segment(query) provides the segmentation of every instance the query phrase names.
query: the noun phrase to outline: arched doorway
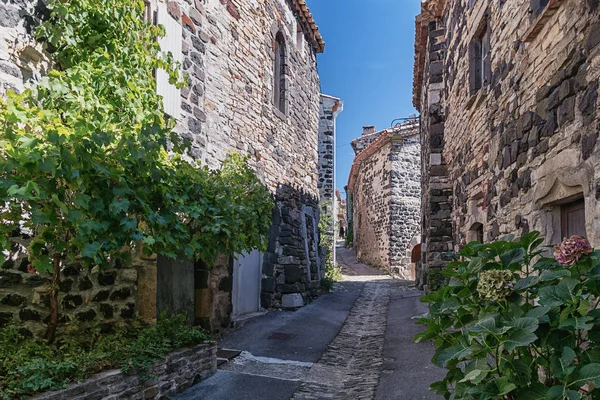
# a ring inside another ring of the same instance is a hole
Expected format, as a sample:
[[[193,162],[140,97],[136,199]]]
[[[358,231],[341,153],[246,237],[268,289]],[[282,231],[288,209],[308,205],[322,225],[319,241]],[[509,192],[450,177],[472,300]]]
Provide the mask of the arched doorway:
[[[411,263],[415,264],[421,260],[421,244],[419,243],[412,249],[411,254]]]
[[[420,243],[416,245],[415,245],[411,251],[411,276],[412,280],[416,280],[416,274],[417,276],[416,268],[417,264],[421,261],[422,252],[421,254],[421,245]]]

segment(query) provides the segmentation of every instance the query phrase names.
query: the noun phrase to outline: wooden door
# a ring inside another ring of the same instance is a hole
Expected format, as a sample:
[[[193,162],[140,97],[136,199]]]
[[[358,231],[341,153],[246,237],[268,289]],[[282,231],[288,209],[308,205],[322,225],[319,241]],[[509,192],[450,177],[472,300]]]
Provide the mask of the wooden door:
[[[583,237],[587,237],[585,226],[586,221],[585,218],[585,207],[584,200],[580,200],[575,202],[567,204],[561,207],[561,232],[562,238],[567,238],[573,235],[578,235]]]
[[[192,324],[194,321],[195,298],[194,279],[194,265],[193,261],[184,259],[173,259],[163,256],[158,256],[157,261],[157,291],[156,296],[157,316],[164,312],[168,314],[183,314],[187,316],[188,323]]]

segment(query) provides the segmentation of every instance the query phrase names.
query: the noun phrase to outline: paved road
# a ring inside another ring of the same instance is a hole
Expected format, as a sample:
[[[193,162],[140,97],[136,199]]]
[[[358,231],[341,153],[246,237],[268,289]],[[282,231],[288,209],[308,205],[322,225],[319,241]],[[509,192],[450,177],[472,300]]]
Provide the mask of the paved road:
[[[221,366],[216,374],[173,399],[178,400],[206,399],[215,400],[296,400],[345,399],[386,400],[439,399],[427,389],[431,382],[443,378],[444,372],[429,363],[434,350],[431,344],[413,344],[412,338],[420,328],[414,324],[413,317],[427,310],[417,299],[422,293],[410,287],[410,282],[395,280],[384,273],[355,261],[353,251],[339,247],[336,255],[344,276],[344,281],[336,284],[332,292],[324,295],[311,304],[295,312],[273,311],[254,319],[242,327],[226,335],[219,343],[219,347],[243,351],[239,356]]]

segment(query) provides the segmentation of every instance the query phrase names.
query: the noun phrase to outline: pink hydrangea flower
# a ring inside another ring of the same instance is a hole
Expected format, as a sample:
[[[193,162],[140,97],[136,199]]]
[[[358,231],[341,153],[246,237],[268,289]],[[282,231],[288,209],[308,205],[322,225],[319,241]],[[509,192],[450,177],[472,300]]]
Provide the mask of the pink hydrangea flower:
[[[574,235],[569,238],[564,239],[563,242],[555,246],[554,251],[554,256],[558,263],[564,266],[573,266],[583,254],[590,254],[593,250],[587,240],[580,236]]]

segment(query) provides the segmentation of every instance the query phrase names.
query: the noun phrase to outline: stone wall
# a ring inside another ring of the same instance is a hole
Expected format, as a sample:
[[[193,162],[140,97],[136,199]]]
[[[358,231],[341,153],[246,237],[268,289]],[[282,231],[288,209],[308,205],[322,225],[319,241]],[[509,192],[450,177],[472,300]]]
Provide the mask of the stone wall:
[[[420,237],[421,189],[420,155],[421,148],[419,135],[407,136],[394,135],[391,139],[392,143],[392,150],[389,156],[391,163],[390,181],[391,185],[390,200],[390,266],[393,273],[405,279],[414,279],[411,263],[411,249],[409,244],[413,238]]]
[[[86,321],[98,319],[102,330],[110,331],[114,325],[121,321],[133,318],[136,314],[136,305],[139,301],[137,288],[138,274],[155,270],[155,261],[134,254],[130,263],[116,262],[111,266],[96,273],[92,273],[78,264],[63,263],[59,285],[60,322],[64,322],[71,318]],[[50,296],[51,274],[35,272],[23,252],[28,240],[14,237],[12,251],[0,269],[0,327],[10,323],[18,325],[24,334],[42,336],[45,332],[50,313]],[[142,310],[147,306],[142,304]]]
[[[388,159],[392,147],[391,142],[387,141],[378,151],[360,163],[357,173],[356,183],[350,186],[352,194],[353,205],[354,237],[353,241],[358,261],[386,270],[390,269],[390,222],[391,212],[390,205],[391,189],[390,180],[391,164]]]
[[[438,269],[444,266],[449,259],[447,253],[453,250],[452,227],[451,213],[452,209],[452,182],[448,175],[448,168],[443,155],[445,144],[444,132],[445,128],[444,87],[443,61],[445,56],[445,30],[440,11],[436,7],[438,2],[431,1],[422,3],[422,13],[417,17],[415,46],[416,52],[414,94],[413,104],[421,113],[421,169],[422,173],[421,188],[421,224],[422,230],[421,249],[422,253],[420,266],[415,272],[417,283],[421,287],[427,283],[424,274],[427,269]]]
[[[329,215],[331,222],[327,228],[326,234],[332,244],[332,248],[328,249],[331,255],[335,251],[334,247],[335,233],[337,222],[334,212],[339,206],[337,200],[334,196],[335,176],[336,119],[343,108],[343,104],[339,99],[325,95],[321,95],[319,115],[319,179],[318,186],[320,194],[321,213],[325,212]]]
[[[32,34],[35,27],[40,21],[48,15],[48,10],[41,0],[7,0],[0,3],[0,96],[4,96],[9,89],[19,93],[25,86],[40,79],[49,69],[49,56],[44,51],[42,45],[34,40]]]
[[[404,279],[413,279],[413,274],[410,257],[411,248],[409,243],[420,236],[420,141],[418,123],[410,122],[385,131],[355,158],[350,174],[347,194],[351,197],[353,213],[354,246],[359,260],[400,276]]]
[[[231,259],[229,257],[221,255],[217,259],[213,266],[209,268],[206,264],[199,261],[194,264],[195,314],[195,323],[207,330],[214,333],[221,333],[225,331],[230,327],[232,319],[232,301],[233,271]]]
[[[580,197],[585,201],[585,230],[593,246],[600,246],[599,214],[600,152],[597,146],[598,130],[598,82],[600,74],[600,31],[598,1],[554,0],[538,15],[530,13],[530,2],[505,2],[477,1],[470,9],[466,0],[449,0],[438,24],[447,28],[443,40],[447,46],[441,67],[445,83],[442,95],[445,115],[443,159],[453,182],[452,213],[454,245],[455,250],[474,238],[473,228],[482,224],[485,241],[493,240],[504,234],[522,235],[532,230],[540,230],[549,244],[561,241],[561,204]],[[474,92],[469,91],[469,43],[486,23],[491,33],[491,72],[482,88]],[[421,82],[423,94],[434,86],[425,79]],[[435,68],[430,64],[427,71],[432,72]],[[427,105],[421,104],[422,113]]]
[[[263,308],[279,307],[290,308],[298,308],[318,294],[320,280],[323,275],[322,255],[319,251],[318,244],[318,234],[319,206],[318,201],[313,197],[291,187],[283,185],[278,189],[277,202],[272,216],[273,224],[270,232],[269,249],[265,254],[262,283],[261,304]]]
[[[95,399],[164,399],[181,392],[213,374],[217,370],[216,344],[202,344],[192,348],[184,349],[173,352],[153,367],[150,373],[157,378],[146,381],[142,381],[138,376],[128,376],[120,370],[111,370],[94,375],[82,382],[69,385],[66,389],[58,391],[45,393],[32,397],[36,400],[72,400]]]
[[[339,99],[333,98],[329,96],[321,95],[319,117],[319,179],[318,186],[320,194],[320,202],[330,201],[333,202],[334,198],[334,170],[335,126],[335,119],[341,110],[342,105]]]

